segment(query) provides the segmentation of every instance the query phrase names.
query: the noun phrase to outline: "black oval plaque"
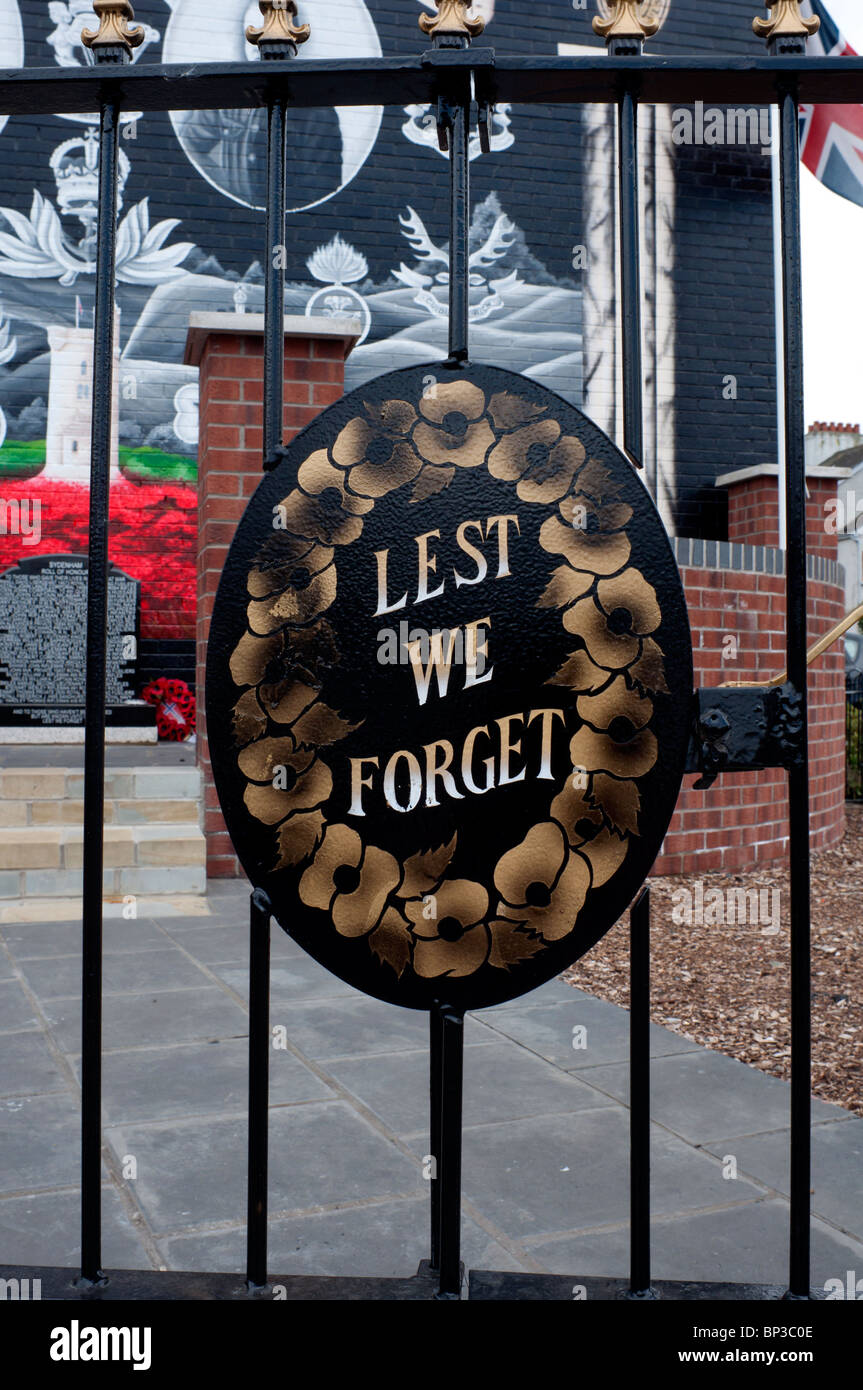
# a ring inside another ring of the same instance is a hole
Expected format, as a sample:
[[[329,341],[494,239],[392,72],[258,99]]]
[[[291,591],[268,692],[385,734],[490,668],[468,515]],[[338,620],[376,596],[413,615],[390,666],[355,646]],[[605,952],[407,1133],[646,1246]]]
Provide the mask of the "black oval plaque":
[[[331,407],[300,435],[251,500],[228,556],[212,619],[207,668],[207,734],[218,792],[229,832],[250,881],[268,893],[281,926],[329,970],[369,994],[410,1007],[482,1008],[522,994],[569,966],[605,933],[628,905],[653,863],[673,812],[683,774],[692,683],[691,639],[679,575],[662,522],[630,463],[588,418],[541,386],[503,370],[474,366],[458,372],[434,365],[384,375]]]

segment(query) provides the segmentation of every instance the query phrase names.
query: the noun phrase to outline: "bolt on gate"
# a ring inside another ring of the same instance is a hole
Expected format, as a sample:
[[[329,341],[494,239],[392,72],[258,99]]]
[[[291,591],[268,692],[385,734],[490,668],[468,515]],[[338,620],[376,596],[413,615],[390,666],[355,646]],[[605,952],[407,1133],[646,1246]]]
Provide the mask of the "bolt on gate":
[[[67,1270],[34,1270],[49,1298],[256,1298],[267,1294],[267,1160],[270,930],[273,918],[324,964],[368,993],[429,1013],[432,1178],[430,1257],[413,1280],[287,1278],[288,1298],[460,1298],[463,1282],[460,1247],[463,1026],[465,1011],[517,996],[557,974],[592,945],[635,899],[631,915],[631,1279],[583,1280],[593,1298],[810,1298],[810,986],[805,507],[798,102],[863,103],[863,58],[806,58],[805,42],[819,22],[801,17],[797,0],[767,0],[771,16],[753,22],[768,51],[754,59],[650,58],[642,49],[658,27],[634,0],[609,0],[609,17],[593,21],[608,50],[589,57],[524,58],[478,44],[484,21],[469,17],[467,0],[440,0],[419,22],[429,46],[410,57],[311,62],[296,56],[314,24],[314,0],[299,23],[295,0],[259,0],[263,24],[246,32],[263,62],[132,67],[131,52],[144,39],[128,0],[93,0],[100,27],[83,35],[94,62],[89,69],[3,71],[0,107],[6,114],[101,113],[88,594],[83,940],[81,1272],[74,1281]],[[105,670],[119,118],[122,112],[257,108],[268,111],[263,480],[236,535],[213,616],[208,663],[207,720],[220,801],[251,884],[247,1282],[231,1276],[102,1271],[100,1189]],[[642,483],[642,393],[638,114],[643,105],[703,100],[780,107],[787,537],[787,675],[780,686],[692,690],[691,642],[679,575],[649,491]],[[649,1227],[649,874],[685,772],[699,772],[706,788],[721,772],[786,768],[790,808],[792,1081],[788,1286],[651,1283]],[[379,104],[432,103],[450,170],[449,356],[430,367],[391,373],[330,408],[287,448],[283,445],[285,260],[272,252],[286,243],[288,109],[366,104],[372,86]],[[524,104],[616,104],[624,399],[623,452],[562,399],[514,374],[472,364],[469,354],[469,139],[474,121],[485,153],[496,101]],[[358,646],[360,576],[372,566],[373,619],[406,606],[408,581],[395,544],[406,537],[419,545],[417,603],[443,593],[445,568],[429,550],[449,527],[459,535],[458,562],[477,564],[477,576],[456,574],[452,616],[466,633],[465,693],[452,691],[447,736],[422,743],[433,675],[441,705],[452,672],[445,653],[409,651],[419,709],[404,720],[404,747],[386,756],[386,711]],[[489,617],[459,599],[488,573],[489,557],[467,537],[472,528],[509,578],[516,541],[532,547],[534,607],[489,598]],[[532,779],[512,795],[521,842],[501,852],[499,823],[448,804],[525,779],[511,768],[524,743]],[[500,630],[509,643],[554,676],[508,675],[510,702],[525,712],[490,715],[488,648]],[[471,1272],[470,1298],[569,1298],[572,1278]],[[438,816],[450,840],[410,839],[408,815]],[[435,524],[416,537],[403,504],[409,487]],[[474,745],[487,740],[486,784],[478,787]],[[571,768],[560,783],[561,742],[569,718]],[[632,807],[643,803],[655,824],[637,829]],[[343,773],[350,809],[332,790]],[[334,762],[338,740],[354,755]]]

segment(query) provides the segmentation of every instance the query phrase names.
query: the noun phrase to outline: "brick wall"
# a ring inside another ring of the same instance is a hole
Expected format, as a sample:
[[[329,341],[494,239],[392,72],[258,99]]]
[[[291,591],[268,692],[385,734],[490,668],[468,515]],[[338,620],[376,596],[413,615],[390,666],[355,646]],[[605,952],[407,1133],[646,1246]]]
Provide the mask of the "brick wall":
[[[778,470],[775,465],[755,470],[744,470],[749,475],[736,482],[733,474],[720,478],[719,485],[727,487],[728,495],[728,541],[751,545],[776,547],[779,543],[779,511]],[[807,545],[809,553],[835,561],[837,556],[837,538],[834,525],[832,531],[827,524],[831,516],[826,503],[837,501],[837,480],[850,474],[848,469],[815,467],[806,471],[807,497],[806,501]]]
[[[208,877],[235,877],[241,872],[219,808],[208,750],[205,714],[205,673],[207,637],[218,585],[235,529],[262,477],[263,320],[257,316],[192,314],[186,360],[200,368],[199,526],[197,574],[197,636],[198,758],[203,775]],[[344,395],[344,363],[359,331],[353,320],[289,319],[286,324],[284,440],[288,442],[324,409]]]
[[[659,874],[721,870],[735,873],[788,855],[787,775],[779,769],[755,773],[723,774],[709,790],[695,791],[693,777],[686,777],[675,815],[653,872]],[[785,669],[785,581],[781,574],[684,565],[680,566],[690,614],[696,686],[714,686],[733,680],[766,680]],[[845,753],[844,656],[839,641],[809,669],[812,845],[816,849],[834,844],[844,832]],[[816,561],[810,565],[808,608],[810,645],[842,618],[845,596],[834,567]],[[733,558],[740,559],[741,546],[729,548]]]

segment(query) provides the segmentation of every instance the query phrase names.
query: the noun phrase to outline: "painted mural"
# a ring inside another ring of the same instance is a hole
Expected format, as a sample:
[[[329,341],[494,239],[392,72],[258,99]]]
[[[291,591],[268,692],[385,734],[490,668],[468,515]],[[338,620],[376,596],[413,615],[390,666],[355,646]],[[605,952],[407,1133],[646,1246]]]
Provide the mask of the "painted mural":
[[[197,371],[182,362],[191,311],[263,311],[263,215],[266,144],[263,112],[128,113],[123,124],[117,276],[118,345],[111,558],[144,583],[143,633],[164,641],[194,633],[193,557],[198,426]],[[30,552],[85,549],[99,140],[96,116],[59,114],[54,119],[0,122],[0,236],[0,500],[0,568]],[[614,435],[619,424],[612,113],[605,108],[517,108],[501,104],[494,115],[490,155],[471,144],[470,311],[474,359],[519,372],[558,392]],[[446,156],[439,151],[433,110],[417,104],[396,110],[375,105],[372,86],[368,106],[290,113],[286,310],[293,314],[358,317],[363,335],[346,366],[347,390],[386,371],[446,355],[448,280]],[[669,517],[675,420],[674,173],[668,122],[657,116],[643,124],[648,444],[661,510]],[[135,63],[258,59],[243,35],[259,8],[246,0],[139,0],[134,9],[146,32]],[[313,32],[304,59],[417,52],[423,41],[414,20],[433,0],[315,0]],[[88,0],[0,0],[0,38],[5,66],[71,67],[89,62],[80,32],[95,19]],[[575,9],[569,0],[539,0],[527,31],[516,0],[477,0],[476,10],[494,21],[488,40],[506,51],[547,53],[597,48],[590,22],[603,0]],[[12,534],[8,502],[41,506],[41,534]],[[674,14],[674,0],[657,0],[657,18]]]

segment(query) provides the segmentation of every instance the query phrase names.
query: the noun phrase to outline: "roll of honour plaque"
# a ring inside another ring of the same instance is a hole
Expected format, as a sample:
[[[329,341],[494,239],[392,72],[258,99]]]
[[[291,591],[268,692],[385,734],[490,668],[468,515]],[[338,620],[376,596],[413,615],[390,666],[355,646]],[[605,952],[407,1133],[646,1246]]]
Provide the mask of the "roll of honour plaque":
[[[582,413],[532,381],[489,366],[450,370],[440,364],[382,376],[327,410],[294,441],[279,467],[263,479],[238,529],[223,575],[212,620],[207,673],[207,728],[216,782],[228,829],[250,881],[267,893],[281,926],[330,971],[373,996],[414,1008],[488,1006],[522,994],[557,974],[594,945],[627,907],[656,858],[678,797],[689,733],[685,717],[692,691],[691,641],[679,574],[660,518],[630,463]]]

